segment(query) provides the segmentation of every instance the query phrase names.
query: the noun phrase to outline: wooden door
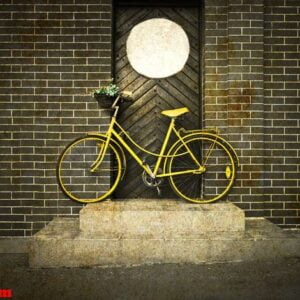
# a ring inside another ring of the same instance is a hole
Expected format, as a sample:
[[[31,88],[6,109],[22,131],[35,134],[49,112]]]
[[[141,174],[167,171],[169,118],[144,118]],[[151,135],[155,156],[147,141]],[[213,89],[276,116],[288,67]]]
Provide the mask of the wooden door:
[[[122,89],[133,91],[134,102],[122,105],[119,122],[130,134],[133,139],[139,144],[153,152],[159,152],[161,146],[170,121],[170,119],[160,114],[162,110],[177,108],[187,106],[190,110],[183,120],[177,120],[178,127],[183,126],[189,129],[200,127],[200,43],[199,8],[191,7],[122,7],[117,7],[115,17],[116,21],[115,28],[115,80]],[[132,67],[128,60],[126,53],[126,41],[131,29],[141,22],[152,18],[166,18],[179,24],[185,31],[188,37],[190,45],[190,54],[184,69],[175,75],[161,79],[151,79],[138,74]],[[155,188],[146,187],[143,183],[141,169],[129,155],[127,159],[128,164],[126,174],[115,193],[115,198],[157,198],[157,192]],[[177,198],[169,187],[168,182],[164,182],[161,186],[163,198]],[[136,151],[140,156],[144,157],[149,165],[153,165],[155,161],[140,151]]]

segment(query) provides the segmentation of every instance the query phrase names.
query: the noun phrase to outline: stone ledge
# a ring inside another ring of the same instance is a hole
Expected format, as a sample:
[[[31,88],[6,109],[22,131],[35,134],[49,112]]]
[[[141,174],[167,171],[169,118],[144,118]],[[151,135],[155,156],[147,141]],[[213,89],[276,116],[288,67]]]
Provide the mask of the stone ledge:
[[[31,241],[31,237],[15,237],[11,238],[0,238],[0,253],[28,253],[29,249],[30,241]]]
[[[80,229],[83,234],[90,235],[96,234],[108,238],[132,238],[140,236],[147,236],[147,238],[173,238],[177,236],[187,236],[203,234],[211,232],[229,232],[233,233],[238,232],[243,232],[245,229],[245,220],[244,211],[240,209],[231,203],[203,204],[192,204],[174,200],[151,200],[147,199],[131,200],[127,200],[121,201],[106,201],[101,203],[91,204],[84,207],[80,213]]]

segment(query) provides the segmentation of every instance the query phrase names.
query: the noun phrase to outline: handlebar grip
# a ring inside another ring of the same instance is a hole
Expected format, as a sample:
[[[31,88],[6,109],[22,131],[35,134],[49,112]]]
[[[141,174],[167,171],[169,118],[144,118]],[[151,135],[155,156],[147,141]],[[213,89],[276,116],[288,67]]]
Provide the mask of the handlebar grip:
[[[120,93],[122,100],[127,101],[131,101],[133,100],[132,95],[133,93],[129,91],[123,91]]]

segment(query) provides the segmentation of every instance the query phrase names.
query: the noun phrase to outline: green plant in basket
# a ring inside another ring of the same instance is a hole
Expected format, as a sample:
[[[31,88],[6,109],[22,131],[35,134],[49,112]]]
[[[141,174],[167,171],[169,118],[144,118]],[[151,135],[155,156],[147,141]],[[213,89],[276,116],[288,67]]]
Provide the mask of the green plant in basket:
[[[103,96],[112,97],[116,97],[119,93],[119,88],[116,84],[112,83],[108,84],[110,85],[104,86],[94,90],[93,92],[95,97],[102,95]]]
[[[97,89],[93,90],[92,94],[102,108],[110,108],[112,105],[113,101],[119,94],[119,88],[116,84],[112,83],[109,84],[109,85],[101,87]]]

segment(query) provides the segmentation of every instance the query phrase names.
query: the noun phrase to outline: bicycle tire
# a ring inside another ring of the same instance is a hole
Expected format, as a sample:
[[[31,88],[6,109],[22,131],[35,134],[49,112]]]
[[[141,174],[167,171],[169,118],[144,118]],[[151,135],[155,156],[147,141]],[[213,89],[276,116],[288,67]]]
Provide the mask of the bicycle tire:
[[[105,138],[98,136],[89,135],[87,136],[78,138],[69,144],[62,153],[58,161],[57,174],[59,184],[63,192],[71,199],[83,203],[91,203],[100,201],[106,199],[116,188],[121,178],[122,168],[122,159],[121,155],[115,146],[111,142],[109,145],[102,163],[93,173],[91,170],[93,165],[98,156],[101,147],[105,142]]]
[[[185,144],[190,148],[193,154],[202,165],[205,161],[205,172],[196,174],[198,172],[187,174],[169,176],[169,181],[171,186],[177,195],[186,200],[195,203],[209,203],[214,202],[226,195],[232,186],[235,178],[236,170],[235,162],[230,150],[219,139],[199,134],[195,134],[185,140]],[[196,170],[198,167],[191,157],[183,143],[178,143],[178,145],[173,148],[172,155],[167,164],[167,172],[170,173],[182,170]],[[205,154],[209,154],[210,147],[213,147],[207,160]],[[174,156],[179,154],[179,156]]]

